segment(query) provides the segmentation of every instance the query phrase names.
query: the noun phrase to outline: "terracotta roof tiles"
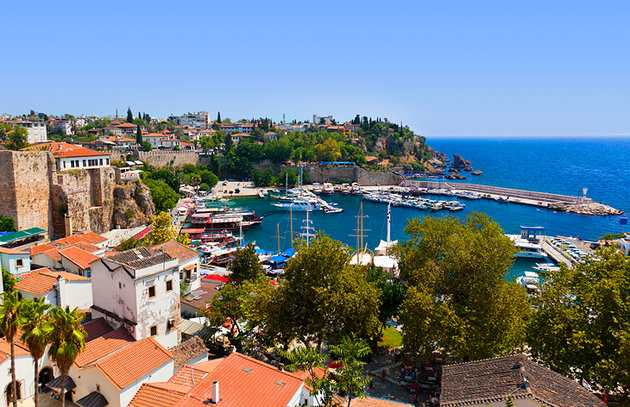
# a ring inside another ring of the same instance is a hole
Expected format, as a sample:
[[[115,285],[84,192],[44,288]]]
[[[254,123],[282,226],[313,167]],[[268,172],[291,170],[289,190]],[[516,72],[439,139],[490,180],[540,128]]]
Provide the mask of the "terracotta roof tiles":
[[[81,237],[88,242],[92,244],[96,244],[101,243],[108,240],[108,239],[104,237],[93,232],[87,232],[89,233],[84,233]]]
[[[162,383],[144,383],[135,395],[129,404],[130,407],[172,407],[179,401],[184,398],[186,391],[179,391],[161,386]]]
[[[208,350],[202,339],[196,336],[194,336],[189,339],[169,349],[169,350],[173,356],[175,364],[175,368],[178,368],[196,358],[205,355],[207,358]]]
[[[37,295],[42,295],[53,290],[54,286],[57,282],[59,277],[62,277],[69,281],[90,281],[89,278],[66,272],[55,272],[44,268],[33,271],[20,277],[20,280],[15,283],[15,288],[21,291],[28,292]]]
[[[49,250],[54,249],[59,249],[57,248],[59,247],[48,244],[41,244],[30,248],[30,255],[32,256]]]
[[[35,146],[28,147],[21,150],[45,150],[51,153],[54,157],[59,158],[77,157],[96,156],[105,156],[110,154],[106,152],[91,150],[84,147],[62,142],[46,142],[44,143],[40,143]]]
[[[82,269],[86,269],[90,267],[92,263],[99,260],[100,258],[78,247],[72,246],[59,250],[60,255],[73,263]]]
[[[172,257],[172,258],[176,258],[181,262],[189,260],[195,257],[199,257],[200,256],[198,252],[174,240],[172,240],[161,244],[152,246],[148,248],[155,252],[161,251],[166,253]]]
[[[85,350],[79,354],[75,361],[75,365],[79,368],[83,368],[91,365],[100,359],[134,342],[134,339],[124,327],[121,327],[117,329],[106,333],[99,337],[90,340],[86,342]]]
[[[105,319],[101,317],[87,322],[82,325],[87,334],[85,341],[87,343],[104,335],[114,330]]]
[[[28,255],[31,253],[13,249],[1,247],[0,248],[0,253],[6,254],[23,255]]]
[[[103,374],[119,389],[123,389],[137,381],[148,374],[172,360],[172,355],[152,337],[133,343],[106,357],[95,364]]]

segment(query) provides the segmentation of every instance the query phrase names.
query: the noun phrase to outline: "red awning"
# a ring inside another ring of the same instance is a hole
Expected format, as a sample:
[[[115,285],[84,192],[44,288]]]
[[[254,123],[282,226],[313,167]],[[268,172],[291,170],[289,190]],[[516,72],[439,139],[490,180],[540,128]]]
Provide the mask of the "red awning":
[[[203,279],[211,280],[221,282],[228,282],[229,280],[227,277],[216,274],[211,274],[203,277]]]
[[[181,234],[201,234],[205,231],[204,230],[203,228],[192,228],[188,229],[182,229],[180,233]]]

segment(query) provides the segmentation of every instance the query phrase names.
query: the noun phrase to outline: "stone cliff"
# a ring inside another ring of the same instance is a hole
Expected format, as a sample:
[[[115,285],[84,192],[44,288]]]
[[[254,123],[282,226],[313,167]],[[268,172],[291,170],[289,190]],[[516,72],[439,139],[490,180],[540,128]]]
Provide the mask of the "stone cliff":
[[[113,191],[113,199],[114,207],[112,221],[112,227],[129,228],[140,226],[149,223],[151,218],[155,215],[155,207],[148,187],[138,181],[116,186]]]
[[[472,171],[471,161],[465,160],[460,156],[454,153],[453,158],[452,168],[455,169],[462,169],[465,171]]]

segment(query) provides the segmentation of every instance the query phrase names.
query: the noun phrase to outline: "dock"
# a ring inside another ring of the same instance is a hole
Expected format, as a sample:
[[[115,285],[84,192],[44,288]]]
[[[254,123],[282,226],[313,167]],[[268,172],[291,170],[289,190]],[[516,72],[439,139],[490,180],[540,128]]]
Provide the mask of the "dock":
[[[555,247],[548,241],[552,238],[548,236],[540,236],[541,242],[541,246],[543,250],[551,260],[552,259],[557,265],[564,264],[568,267],[572,267],[573,262],[570,257]]]
[[[469,192],[479,194],[482,198],[493,199],[501,199],[507,202],[523,204],[542,207],[548,207],[552,204],[565,203],[572,204],[589,203],[593,203],[593,199],[579,196],[571,196],[541,192],[477,184],[444,182],[438,181],[421,181],[405,180],[399,186],[422,189],[442,191],[448,194]]]

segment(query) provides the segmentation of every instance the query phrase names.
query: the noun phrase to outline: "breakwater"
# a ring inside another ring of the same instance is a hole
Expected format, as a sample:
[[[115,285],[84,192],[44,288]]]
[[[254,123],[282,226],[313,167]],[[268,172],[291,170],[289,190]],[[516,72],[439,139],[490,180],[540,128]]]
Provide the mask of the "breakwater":
[[[601,203],[595,203],[592,198],[565,195],[534,191],[477,184],[461,183],[452,183],[440,181],[410,180],[405,180],[399,186],[418,189],[424,189],[438,193],[443,193],[448,195],[462,193],[470,193],[477,194],[482,198],[498,200],[510,203],[516,203],[547,208],[558,211],[589,215],[615,215],[624,214],[622,211]]]

